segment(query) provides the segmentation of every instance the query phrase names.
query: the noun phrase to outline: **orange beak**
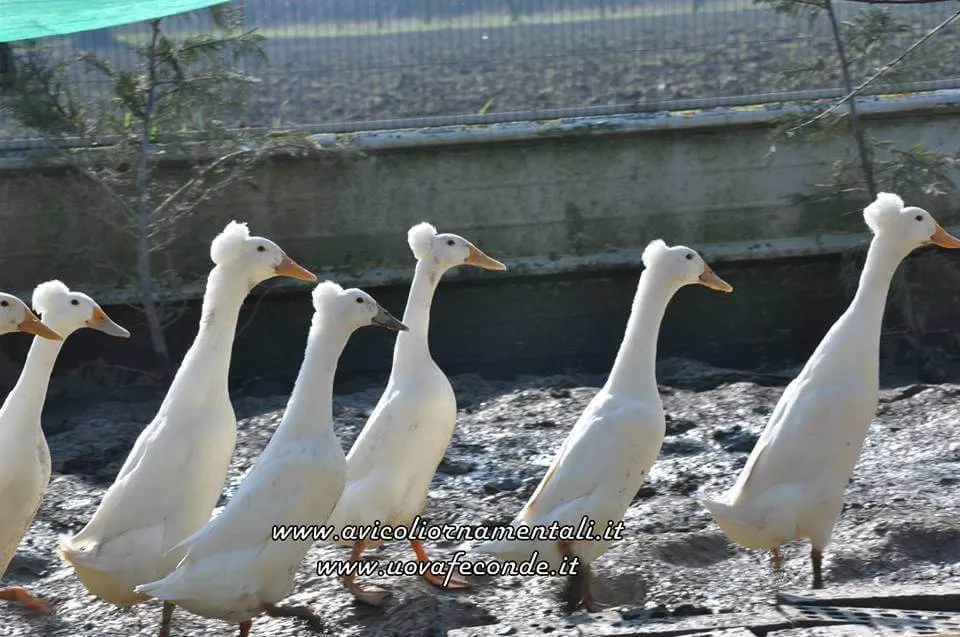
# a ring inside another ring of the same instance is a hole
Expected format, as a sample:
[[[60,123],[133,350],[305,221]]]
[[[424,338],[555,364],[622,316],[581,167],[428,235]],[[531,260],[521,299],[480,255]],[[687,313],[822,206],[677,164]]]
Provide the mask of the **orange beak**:
[[[311,282],[317,281],[316,275],[299,265],[288,256],[284,255],[280,263],[276,266],[275,271],[276,275],[289,277],[300,280]]]
[[[929,242],[942,248],[955,249],[960,248],[960,239],[957,238],[948,233],[938,224],[935,231],[930,237]]]
[[[107,316],[105,312],[99,306],[94,308],[93,315],[86,323],[86,326],[112,336],[122,338],[129,338],[130,334],[128,330],[117,324]]]
[[[52,340],[63,340],[62,336],[45,324],[32,312],[27,308],[25,308],[25,318],[18,325],[18,329],[23,332]]]
[[[705,265],[704,270],[698,279],[698,283],[711,289],[728,293],[733,292],[733,287],[718,276],[715,273],[710,267]]]
[[[495,270],[502,271],[507,269],[504,264],[488,256],[471,244],[468,244],[469,253],[465,263],[466,264],[489,270]]]

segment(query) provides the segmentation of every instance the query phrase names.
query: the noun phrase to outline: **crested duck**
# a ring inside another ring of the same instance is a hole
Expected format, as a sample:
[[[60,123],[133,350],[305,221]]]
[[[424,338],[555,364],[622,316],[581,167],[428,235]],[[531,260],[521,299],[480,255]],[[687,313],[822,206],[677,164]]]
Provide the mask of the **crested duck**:
[[[656,353],[659,329],[668,304],[677,291],[685,285],[696,284],[731,293],[732,287],[716,275],[696,251],[681,245],[669,247],[660,239],[649,243],[641,256],[645,268],[641,275],[623,339],[607,381],[589,403],[559,450],[535,491],[513,522],[514,526],[565,526],[579,528],[584,517],[593,523],[595,534],[620,521],[658,456],[665,433],[665,418],[655,376]],[[578,564],[577,571],[569,576],[563,595],[567,610],[571,612],[582,605],[591,613],[603,608],[592,595],[590,564],[607,550],[613,539],[583,541],[502,539],[481,543],[473,550],[505,560],[528,560],[534,551],[556,571],[562,563]]]
[[[746,548],[771,550],[774,569],[781,568],[780,546],[792,540],[809,539],[811,543],[812,587],[823,588],[822,554],[842,511],[843,493],[857,461],[878,404],[879,392],[879,347],[882,319],[890,282],[900,262],[915,249],[928,243],[946,248],[960,248],[960,241],[946,232],[925,209],[905,206],[903,200],[895,194],[881,192],[863,212],[864,220],[873,234],[859,286],[849,307],[827,333],[797,377],[786,388],[733,487],[722,497],[712,498],[702,495],[698,498],[730,539]]]
[[[65,338],[80,328],[89,327],[116,337],[129,337],[129,332],[111,320],[95,301],[84,293],[71,291],[61,281],[54,280],[39,284],[33,292],[32,306],[44,318],[42,323],[18,298],[7,295],[0,296],[0,328],[9,332],[12,326],[36,334],[17,382],[6,398],[0,411],[0,511],[0,575],[5,571],[38,508],[49,481],[51,470],[49,449],[41,428],[41,417],[51,373]],[[0,598],[16,602],[33,610],[46,613],[52,612],[50,605],[21,587],[0,588]]]
[[[259,613],[286,616],[290,608],[276,605],[293,590],[295,572],[310,546],[310,541],[273,540],[273,525],[316,525],[325,522],[341,494],[346,474],[345,456],[333,430],[332,409],[333,383],[337,362],[352,332],[365,325],[377,325],[393,330],[407,329],[366,293],[357,289],[344,290],[329,280],[317,286],[313,294],[315,313],[308,336],[305,357],[282,419],[271,440],[223,511],[198,531],[172,548],[187,550],[176,569],[161,580],[137,586],[138,592],[174,603],[194,613],[239,624],[241,637],[249,635],[253,617]],[[296,609],[299,617],[309,610]]]
[[[409,330],[398,334],[391,371],[385,390],[347,456],[347,478],[343,493],[328,523],[338,529],[345,525],[371,525],[378,520],[382,526],[408,526],[425,506],[429,484],[453,434],[457,411],[456,401],[450,382],[431,357],[428,341],[430,307],[437,284],[448,269],[465,264],[491,270],[503,270],[507,267],[486,255],[462,236],[440,233],[429,223],[419,223],[408,231],[408,243],[417,261],[403,319]],[[354,573],[344,578],[344,585],[359,601],[374,605],[382,604],[389,593],[381,587],[357,585]],[[365,549],[383,542],[354,542],[350,562],[357,561]],[[420,541],[412,540],[411,545],[419,561],[426,562],[428,557]],[[448,583],[448,588],[465,588],[468,582],[455,575]],[[425,577],[432,585],[443,586],[443,578],[429,572]]]
[[[215,265],[208,278],[197,336],[185,356],[153,421],[142,431],[112,485],[108,488],[91,520],[76,535],[60,537],[59,556],[73,567],[86,590],[107,602],[126,607],[148,599],[136,586],[161,579],[173,570],[184,555],[184,548],[173,548],[208,521],[221,493],[236,437],[236,420],[228,392],[228,373],[238,316],[242,303],[254,286],[276,274],[313,282],[316,277],[289,258],[272,240],[251,235],[245,223],[230,222],[211,243],[210,256]],[[160,634],[167,635],[174,605],[164,603]]]

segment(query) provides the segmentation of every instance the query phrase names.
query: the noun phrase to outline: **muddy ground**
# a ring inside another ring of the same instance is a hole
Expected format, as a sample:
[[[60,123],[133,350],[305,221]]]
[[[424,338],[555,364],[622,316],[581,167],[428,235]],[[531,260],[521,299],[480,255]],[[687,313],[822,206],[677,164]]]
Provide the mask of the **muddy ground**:
[[[413,577],[379,582],[394,589],[393,599],[380,611],[358,606],[336,581],[314,575],[315,560],[346,557],[342,549],[314,546],[301,568],[292,602],[311,605],[325,618],[329,635],[441,635],[455,627],[491,625],[487,634],[569,634],[572,624],[613,622],[622,617],[685,615],[764,609],[777,589],[803,591],[810,581],[805,545],[789,546],[784,575],[774,578],[764,555],[733,547],[692,498],[699,487],[720,491],[732,484],[792,371],[760,377],[673,359],[661,365],[659,375],[668,422],[661,457],[627,513],[625,538],[596,563],[598,597],[614,606],[611,611],[592,618],[582,613],[566,618],[555,600],[561,581],[547,578],[474,578],[472,590],[458,594],[442,593]],[[886,381],[878,414],[846,497],[846,506],[825,561],[826,582],[939,583],[960,578],[960,485],[960,384],[912,385],[900,378]],[[0,604],[0,636],[154,635],[159,621],[159,604],[149,603],[124,613],[89,596],[55,554],[57,534],[79,529],[90,516],[143,425],[154,415],[157,400],[136,401],[114,400],[79,409],[49,408],[45,419],[55,472],[43,505],[7,575],[7,581],[25,584],[57,606],[55,617],[37,617]],[[531,494],[556,449],[603,378],[591,376],[560,376],[497,382],[461,375],[453,379],[461,410],[457,432],[432,486],[425,516],[438,523],[507,523]],[[286,397],[235,397],[240,424],[237,450],[222,501],[227,500],[278,424]],[[380,386],[336,399],[337,432],[345,449],[353,442],[378,396]],[[177,612],[172,635],[234,635],[236,628]],[[254,623],[254,635],[310,634],[297,620],[261,618]],[[410,559],[410,548],[397,542],[380,551],[379,559]],[[451,553],[455,546],[428,546],[436,556]]]

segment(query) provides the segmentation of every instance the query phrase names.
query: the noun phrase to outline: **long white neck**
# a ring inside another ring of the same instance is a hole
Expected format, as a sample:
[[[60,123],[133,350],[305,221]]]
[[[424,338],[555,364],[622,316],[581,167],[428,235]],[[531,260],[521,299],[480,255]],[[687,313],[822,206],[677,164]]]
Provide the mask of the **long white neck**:
[[[640,279],[623,339],[605,388],[611,393],[624,392],[637,393],[652,398],[658,396],[656,383],[655,368],[659,330],[667,305],[677,290],[677,286],[668,284],[654,275],[648,270],[644,270]]]
[[[295,438],[305,434],[326,433],[333,437],[333,384],[338,361],[352,332],[339,321],[324,316],[321,311],[314,315],[308,338],[305,356],[281,422],[274,436],[275,439]]]
[[[417,262],[402,321],[409,329],[398,334],[395,346],[393,364],[391,375],[397,371],[399,365],[412,361],[418,362],[430,358],[428,339],[431,306],[435,290],[444,273],[445,269],[428,260],[421,260]]]
[[[194,395],[202,388],[206,392],[227,392],[229,368],[240,308],[251,288],[249,281],[245,277],[216,266],[208,277],[197,336],[184,358],[171,385],[168,396],[181,394],[174,389],[180,389],[186,394]]]
[[[55,362],[62,347],[63,341],[46,339],[38,336],[34,337],[25,362],[17,382],[6,398],[0,411],[0,419],[9,419],[39,428],[41,416],[50,379]],[[67,334],[61,333],[66,338]]]
[[[879,345],[883,316],[890,284],[895,271],[907,253],[883,235],[876,235],[871,242],[855,296],[848,308],[829,331],[808,363],[808,367],[816,365],[829,354],[828,360],[846,362],[859,366],[870,363],[874,376],[878,376],[879,364]],[[840,366],[834,365],[841,374]]]

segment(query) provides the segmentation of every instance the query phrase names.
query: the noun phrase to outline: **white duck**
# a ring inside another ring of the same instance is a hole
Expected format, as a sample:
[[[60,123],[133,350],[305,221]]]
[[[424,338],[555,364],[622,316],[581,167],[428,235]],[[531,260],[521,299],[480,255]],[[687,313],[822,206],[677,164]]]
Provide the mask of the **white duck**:
[[[77,329],[89,327],[117,337],[129,337],[129,333],[110,319],[93,299],[81,292],[71,292],[62,282],[54,280],[38,285],[33,294],[32,305],[43,317],[43,323],[32,314],[18,298],[0,294],[0,325],[5,332],[12,326],[37,334],[31,346],[19,378],[0,409],[0,512],[0,575],[5,571],[37,510],[50,478],[51,466],[48,447],[41,428],[41,417],[50,377],[64,339]],[[0,588],[0,599],[15,601],[26,607],[42,612],[51,612],[51,607],[21,587]]]
[[[32,312],[22,300],[15,296],[0,292],[0,335],[15,332],[22,332],[55,340],[62,340],[61,336],[44,323]]]
[[[960,240],[946,233],[924,209],[906,206],[895,194],[881,193],[863,212],[865,221],[874,234],[856,294],[849,307],[828,332],[796,379],[788,385],[733,488],[721,499],[699,498],[731,540],[749,549],[772,549],[774,568],[780,568],[779,547],[786,542],[806,538],[811,541],[813,588],[822,588],[822,553],[841,514],[843,493],[854,468],[876,410],[879,391],[879,343],[883,313],[891,279],[900,262],[914,249],[928,243],[947,248],[960,248]]]
[[[228,371],[240,307],[251,289],[259,283],[278,274],[312,282],[316,277],[291,260],[273,241],[250,235],[245,224],[232,222],[212,241],[210,255],[215,265],[208,278],[198,333],[182,362],[155,418],[141,433],[116,478],[88,524],[74,536],[61,536],[59,555],[75,568],[79,579],[90,592],[108,602],[126,607],[148,598],[134,590],[136,586],[161,579],[174,569],[185,551],[170,549],[207,523],[220,495],[236,440],[236,420],[228,393]],[[161,634],[168,632],[173,605],[164,604]]]
[[[187,553],[176,569],[162,580],[139,586],[136,591],[177,604],[196,614],[240,624],[240,637],[248,635],[253,619],[259,612],[286,616],[293,609],[301,616],[309,610],[275,606],[293,590],[295,572],[310,546],[310,541],[273,541],[273,525],[313,525],[325,523],[342,492],[346,473],[345,456],[333,430],[332,411],[333,382],[338,359],[352,332],[365,325],[376,325],[395,330],[407,329],[367,294],[359,289],[345,290],[330,281],[319,284],[312,294],[315,312],[308,338],[306,354],[283,418],[273,437],[224,510],[199,531],[173,548],[185,548]]]
[[[687,284],[699,284],[719,291],[732,292],[732,287],[717,276],[694,250],[684,246],[669,247],[659,238],[648,245],[641,256],[645,269],[641,275],[623,340],[606,383],[589,403],[566,439],[531,498],[513,522],[513,526],[564,526],[579,527],[584,516],[593,521],[596,534],[620,521],[658,456],[665,433],[665,419],[654,373],[659,330],[667,305],[678,290]],[[589,564],[607,550],[613,540],[575,542],[563,541],[529,541],[503,539],[480,544],[473,550],[493,555],[503,560],[527,561],[534,551],[556,571],[563,561],[578,557],[579,567],[569,580],[563,596],[571,612],[582,604],[592,613],[601,608],[592,595]]]
[[[421,223],[408,230],[408,241],[417,263],[403,318],[410,331],[398,334],[391,372],[386,388],[347,457],[347,485],[328,523],[339,529],[346,525],[371,525],[378,520],[382,526],[408,526],[424,508],[430,482],[453,434],[457,409],[455,397],[448,379],[432,359],[428,344],[429,313],[435,289],[447,269],[466,264],[492,270],[505,270],[503,264],[487,256],[464,238],[454,234],[438,234],[431,224]],[[352,575],[344,578],[344,585],[361,601],[375,605],[382,603],[389,592],[379,587],[358,585]],[[379,543],[357,541],[349,561],[357,561],[364,550]],[[428,557],[419,541],[410,541],[419,561],[427,561]],[[458,576],[449,581],[450,588],[463,588],[468,584]],[[443,578],[429,573],[425,578],[434,585],[442,585]]]

